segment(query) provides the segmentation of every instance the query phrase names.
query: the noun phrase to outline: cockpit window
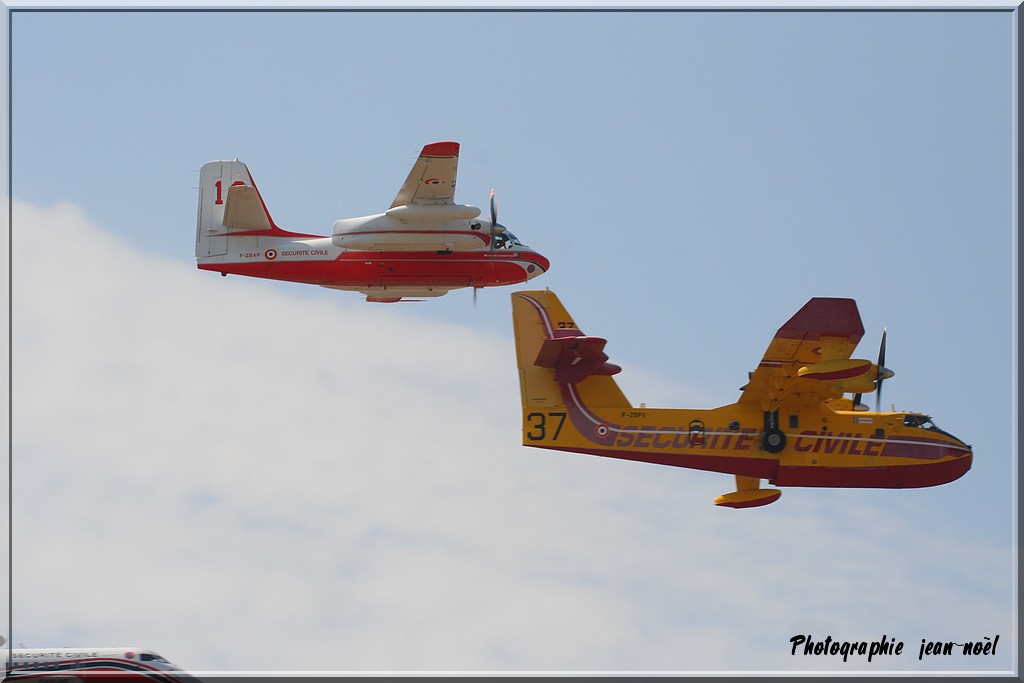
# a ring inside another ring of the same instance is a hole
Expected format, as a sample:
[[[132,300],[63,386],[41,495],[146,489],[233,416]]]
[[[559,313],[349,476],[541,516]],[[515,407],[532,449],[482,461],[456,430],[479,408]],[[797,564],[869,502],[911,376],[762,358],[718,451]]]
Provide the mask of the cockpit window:
[[[945,435],[958,440],[955,436],[938,427],[932,420],[930,416],[921,414],[906,414],[903,421],[905,426],[915,427],[924,429]]]
[[[496,250],[501,249],[506,250],[515,248],[517,246],[524,246],[515,235],[507,231],[494,234],[493,241],[493,246]]]
[[[161,656],[156,654],[144,653],[140,653],[140,661],[153,661],[165,663],[169,662]]]
[[[908,414],[904,416],[904,425],[906,426],[917,427],[932,430],[938,430],[937,426],[934,423],[929,416],[921,414]]]

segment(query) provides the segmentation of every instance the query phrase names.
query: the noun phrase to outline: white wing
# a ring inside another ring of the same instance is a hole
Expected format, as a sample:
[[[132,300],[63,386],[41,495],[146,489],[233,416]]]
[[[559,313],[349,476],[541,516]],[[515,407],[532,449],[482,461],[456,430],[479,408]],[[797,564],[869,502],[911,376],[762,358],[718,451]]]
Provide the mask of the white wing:
[[[391,208],[409,205],[433,205],[454,203],[454,199],[460,145],[456,142],[436,142],[425,146],[392,204]]]

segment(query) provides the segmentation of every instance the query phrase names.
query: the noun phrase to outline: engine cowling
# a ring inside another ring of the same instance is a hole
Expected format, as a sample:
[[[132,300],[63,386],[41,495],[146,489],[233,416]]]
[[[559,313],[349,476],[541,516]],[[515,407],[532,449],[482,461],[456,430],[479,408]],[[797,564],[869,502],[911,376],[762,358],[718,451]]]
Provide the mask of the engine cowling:
[[[474,207],[445,205],[433,206],[397,207],[387,213],[364,217],[338,220],[334,224],[332,234],[332,245],[347,249],[369,251],[459,251],[484,247],[489,243],[490,235],[479,223],[451,216],[466,216],[480,211]],[[398,210],[410,209],[405,214]]]
[[[855,393],[866,393],[874,391],[879,374],[877,365],[868,360],[856,359],[840,359],[836,360],[826,361],[802,367],[797,372],[798,377],[832,383],[841,391]]]

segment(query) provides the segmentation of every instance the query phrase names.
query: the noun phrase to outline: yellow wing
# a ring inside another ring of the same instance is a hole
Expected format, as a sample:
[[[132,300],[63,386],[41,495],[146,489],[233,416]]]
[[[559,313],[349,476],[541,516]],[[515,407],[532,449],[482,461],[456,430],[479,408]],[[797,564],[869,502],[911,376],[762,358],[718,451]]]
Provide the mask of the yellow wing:
[[[749,383],[743,388],[738,403],[757,406],[763,412],[776,411],[783,405],[793,408],[841,397],[844,392],[873,392],[878,367],[869,361],[850,359],[864,331],[855,300],[838,298],[812,298],[787,322],[776,333],[757,368],[751,375]]]

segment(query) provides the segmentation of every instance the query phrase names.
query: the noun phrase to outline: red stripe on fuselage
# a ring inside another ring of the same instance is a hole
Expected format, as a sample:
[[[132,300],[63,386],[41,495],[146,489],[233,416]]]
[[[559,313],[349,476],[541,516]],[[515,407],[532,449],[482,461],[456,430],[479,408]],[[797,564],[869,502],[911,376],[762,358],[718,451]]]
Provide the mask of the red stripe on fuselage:
[[[790,434],[790,447],[800,452],[821,449],[823,459],[830,455],[866,455],[864,466],[852,465],[837,467],[818,465],[794,467],[781,466],[778,458],[762,456],[743,457],[704,451],[705,440],[699,446],[686,441],[686,451],[680,451],[671,440],[672,449],[660,452],[649,450],[611,450],[619,434],[630,432],[635,435],[644,430],[629,428],[604,420],[589,409],[573,384],[560,384],[570,420],[581,435],[601,448],[584,449],[555,447],[555,449],[650,463],[763,478],[779,486],[816,486],[890,488],[910,488],[932,486],[955,480],[971,468],[972,454],[965,446],[917,435],[907,437],[861,438],[848,434]],[[878,456],[910,458],[932,462],[904,465],[878,465]],[[663,430],[656,428],[644,431],[652,435],[665,435]],[[603,435],[596,432],[598,424],[605,430]],[[684,429],[680,428],[671,433],[684,434]],[[807,442],[802,446],[800,437]],[[955,459],[936,462],[945,458]]]
[[[439,254],[432,252],[356,252],[346,251],[334,260],[255,260],[249,263],[200,263],[199,268],[216,272],[329,286],[375,287],[401,280],[403,285],[443,286],[448,285],[485,287],[522,283],[534,275],[527,270],[531,266],[546,271],[547,260],[538,254],[527,252],[497,256],[489,253],[456,252],[449,254]]]
[[[35,680],[42,681],[72,678],[97,683],[138,680],[157,681],[193,681],[193,677],[174,667],[159,668],[134,660],[122,659],[114,657],[91,657],[89,658],[57,659],[46,659],[16,662],[12,668],[10,680]]]
[[[939,485],[951,482],[963,476],[972,466],[972,453],[954,460],[906,465],[890,465],[879,467],[832,467],[815,465],[803,466],[779,467],[777,476],[770,482],[778,486],[856,488],[919,488]]]
[[[863,436],[850,432],[804,431],[797,434],[790,433],[786,435],[792,449],[798,453],[832,455],[880,456],[894,458],[904,458],[922,460],[938,460],[949,457],[961,457],[970,452],[968,447],[962,443],[928,437],[921,435],[899,436],[890,435],[872,436]]]
[[[564,447],[543,445],[534,447],[626,460],[708,471],[769,479],[775,476],[778,466],[778,460],[763,458],[747,458],[705,454],[639,452],[641,451],[624,451],[605,449],[583,449],[575,447]]]
[[[920,488],[940,485],[959,479],[972,467],[972,454],[945,462],[904,465],[890,465],[878,467],[781,466],[773,459],[673,453],[629,452],[606,449],[585,449],[545,445],[536,447],[554,450],[729,474],[757,477],[768,480],[773,485],[795,487],[876,488]]]

